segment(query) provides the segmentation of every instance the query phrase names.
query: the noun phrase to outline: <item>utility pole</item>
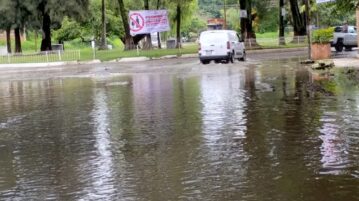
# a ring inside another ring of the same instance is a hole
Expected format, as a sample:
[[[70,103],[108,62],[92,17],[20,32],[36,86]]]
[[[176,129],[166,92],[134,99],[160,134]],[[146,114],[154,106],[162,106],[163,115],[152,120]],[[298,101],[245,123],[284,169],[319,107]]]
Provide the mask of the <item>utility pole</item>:
[[[227,29],[227,13],[226,15],[227,11],[226,4],[226,0],[224,0],[224,29]]]
[[[310,4],[309,0],[305,0],[306,18],[306,24],[308,43],[308,59],[311,60],[311,38],[310,21]]]

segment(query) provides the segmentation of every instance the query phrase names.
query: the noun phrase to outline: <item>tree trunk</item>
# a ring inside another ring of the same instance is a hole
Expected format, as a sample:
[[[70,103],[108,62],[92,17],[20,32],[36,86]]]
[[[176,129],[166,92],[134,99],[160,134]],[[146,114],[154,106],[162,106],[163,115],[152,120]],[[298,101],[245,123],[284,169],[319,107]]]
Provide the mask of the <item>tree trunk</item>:
[[[49,14],[44,12],[43,13],[43,28],[42,26],[43,34],[43,38],[41,43],[41,47],[40,50],[43,51],[50,51],[52,50],[51,43],[51,19]]]
[[[254,17],[251,13],[252,9],[252,5],[251,0],[240,0],[240,9],[242,10],[246,10],[247,12],[247,18],[241,18],[241,32],[242,40],[243,38],[246,42],[246,46],[248,46],[251,48],[259,46],[257,43],[256,39],[256,35],[253,28],[252,23],[253,19],[254,21]]]
[[[39,51],[38,50],[38,41],[37,43],[38,35],[38,30],[35,30],[34,34],[34,38],[35,42],[34,40],[35,44],[35,52]]]
[[[131,50],[136,48],[133,38],[130,34],[130,28],[129,26],[127,13],[125,8],[123,0],[118,0],[121,16],[125,32],[125,37],[121,40],[124,42],[125,46],[125,50]]]
[[[298,2],[297,0],[290,0],[290,6],[292,14],[293,22],[294,37],[293,42],[297,41],[299,36],[305,36],[306,34],[306,30],[305,15],[300,13]],[[301,37],[302,40],[300,41],[304,41],[304,37]]]
[[[359,6],[356,10],[356,26],[358,29],[359,25]],[[359,46],[359,35],[357,35],[357,43]],[[357,53],[357,57],[359,57],[359,50]]]
[[[108,49],[107,45],[106,36],[106,13],[105,0],[102,0],[102,7],[101,11],[102,17],[102,28],[101,39],[101,43],[99,49],[102,50],[106,50]]]
[[[223,4],[224,2],[223,6],[224,14],[223,12],[224,18],[224,23],[223,27],[226,31],[227,27],[227,5],[225,4],[227,4],[226,0],[224,0]]]
[[[146,49],[152,49],[152,43],[151,34],[146,34],[146,37],[145,42],[143,48]],[[144,0],[144,6],[145,10],[149,10],[149,0]]]
[[[20,28],[18,27],[14,29],[15,37],[15,53],[20,53],[22,52],[21,43]]]
[[[161,39],[160,34],[158,31],[157,36],[158,48],[161,49],[162,49],[161,44]],[[159,10],[161,2],[160,0],[157,0],[157,10]]]
[[[248,22],[246,22],[248,19],[241,16],[240,21],[241,37],[244,41],[246,38],[246,23]],[[240,6],[240,10],[245,10],[246,8],[246,0],[239,0]]]
[[[279,45],[285,45],[285,35],[284,18],[283,12],[284,6],[284,0],[279,0]]]
[[[9,25],[6,29],[6,41],[7,47],[7,51],[10,55],[12,53],[11,42],[11,28]]]
[[[310,15],[310,4],[309,0],[305,0],[305,12],[306,12],[305,16],[306,20],[305,20],[307,28],[306,26],[306,30],[307,32],[308,48],[308,59],[311,60],[311,56],[312,52],[311,47],[311,33],[310,26],[311,22]]]
[[[180,4],[177,4],[176,19],[177,24],[176,35],[177,41],[176,48],[181,48],[181,13],[182,15],[181,11],[182,12]]]

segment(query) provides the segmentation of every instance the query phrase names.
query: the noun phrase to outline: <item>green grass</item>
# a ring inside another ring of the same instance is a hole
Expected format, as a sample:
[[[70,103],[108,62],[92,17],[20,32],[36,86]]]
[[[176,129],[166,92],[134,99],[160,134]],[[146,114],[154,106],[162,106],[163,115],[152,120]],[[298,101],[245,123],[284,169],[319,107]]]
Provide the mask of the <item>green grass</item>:
[[[279,34],[278,32],[267,32],[265,33],[256,33],[256,37],[259,38],[278,38]],[[291,32],[288,33],[287,31],[285,34],[285,37],[293,37],[293,33]]]
[[[7,56],[0,56],[0,64],[9,63],[10,58],[10,63],[37,63],[47,62],[70,61],[74,61],[78,60],[83,61],[89,61],[94,59],[94,51],[90,48],[83,48],[77,51],[69,50],[60,55],[56,53],[45,55],[47,54],[43,54],[35,53],[31,54],[27,53],[19,56],[11,56],[9,59]],[[152,58],[156,58],[168,55],[177,55],[197,53],[197,45],[193,44],[185,47],[181,49],[158,49],[143,51],[141,50],[137,52],[137,50],[125,51],[122,49],[116,49],[100,51],[96,50],[95,55],[95,59],[98,59],[102,61],[108,61],[122,58],[127,57],[137,57],[139,56]]]
[[[117,49],[101,51],[96,50],[96,59],[98,59],[102,61],[108,61],[121,58],[130,57],[143,57],[156,58],[168,55],[173,55],[192,54],[197,53],[198,49],[198,47],[195,43],[190,45],[186,46],[179,50],[180,49],[162,49],[146,50],[142,50],[136,51],[138,50],[124,51],[121,49]],[[85,49],[81,49],[81,60],[84,61],[93,59],[93,50],[89,48]]]

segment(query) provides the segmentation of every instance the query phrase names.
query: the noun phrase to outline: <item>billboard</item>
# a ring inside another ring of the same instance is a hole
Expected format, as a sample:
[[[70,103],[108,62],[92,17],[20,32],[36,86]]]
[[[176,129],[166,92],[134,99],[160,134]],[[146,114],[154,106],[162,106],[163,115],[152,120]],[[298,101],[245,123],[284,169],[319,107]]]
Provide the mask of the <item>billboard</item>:
[[[130,11],[129,14],[129,20],[130,32],[132,36],[140,34],[148,34],[152,33],[159,32],[169,31],[170,29],[168,17],[168,11],[166,10],[140,10],[138,11]]]

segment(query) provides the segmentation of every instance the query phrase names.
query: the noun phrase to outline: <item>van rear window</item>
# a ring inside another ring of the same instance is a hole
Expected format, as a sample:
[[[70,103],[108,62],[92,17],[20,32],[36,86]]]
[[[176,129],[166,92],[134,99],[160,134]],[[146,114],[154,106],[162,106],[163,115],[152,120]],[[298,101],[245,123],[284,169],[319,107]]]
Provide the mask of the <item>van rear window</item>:
[[[200,40],[201,43],[218,43],[229,40],[227,38],[227,34],[225,33],[219,33],[211,32],[209,33],[205,33],[201,35]]]
[[[342,27],[335,27],[334,32],[339,33],[337,32],[342,32]]]

